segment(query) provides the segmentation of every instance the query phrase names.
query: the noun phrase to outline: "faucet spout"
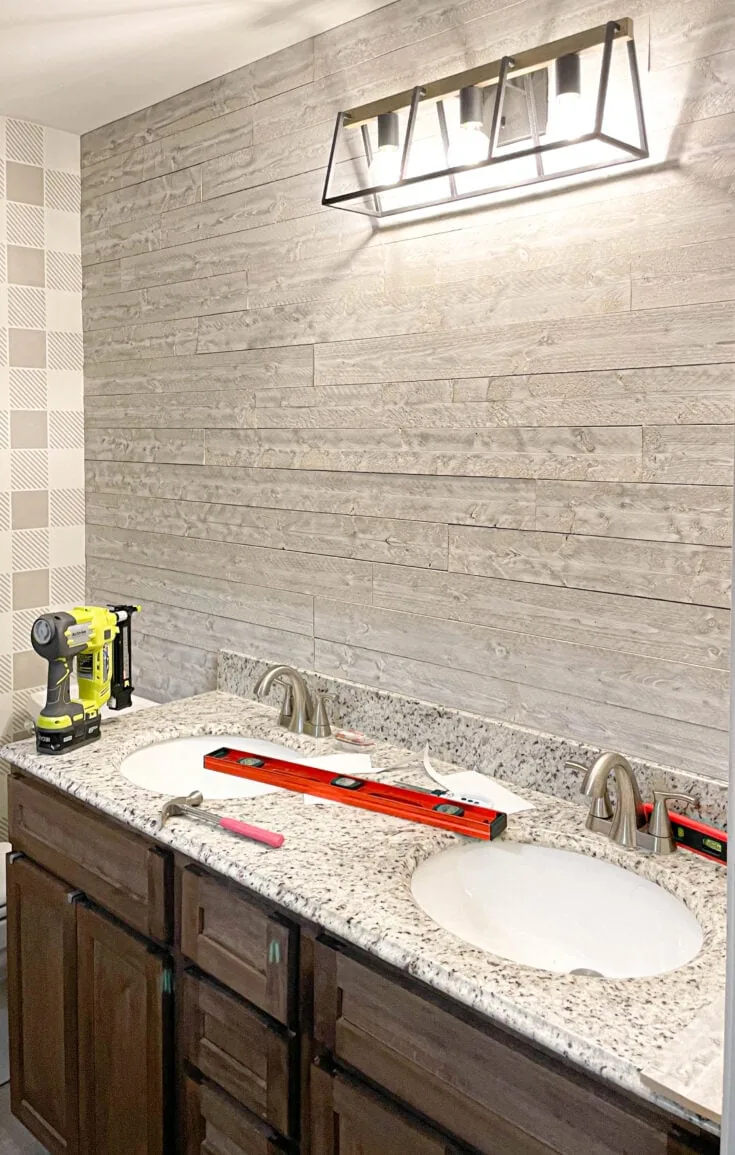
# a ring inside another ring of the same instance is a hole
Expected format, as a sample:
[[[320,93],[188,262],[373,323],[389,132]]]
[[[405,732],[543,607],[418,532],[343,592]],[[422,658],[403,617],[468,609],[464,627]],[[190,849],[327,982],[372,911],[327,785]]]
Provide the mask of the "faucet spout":
[[[618,753],[610,752],[600,755],[586,774],[581,787],[583,793],[596,801],[604,798],[610,773],[614,776],[616,792],[616,803],[610,826],[610,836],[611,840],[628,849],[635,849],[638,844],[638,831],[647,824],[642,800],[633,768],[625,757]]]
[[[303,734],[312,717],[313,707],[310,695],[303,678],[296,670],[289,666],[283,664],[270,667],[258,681],[254,689],[255,696],[260,700],[268,693],[274,682],[286,682],[292,689],[292,711],[289,722],[288,729],[295,733]]]

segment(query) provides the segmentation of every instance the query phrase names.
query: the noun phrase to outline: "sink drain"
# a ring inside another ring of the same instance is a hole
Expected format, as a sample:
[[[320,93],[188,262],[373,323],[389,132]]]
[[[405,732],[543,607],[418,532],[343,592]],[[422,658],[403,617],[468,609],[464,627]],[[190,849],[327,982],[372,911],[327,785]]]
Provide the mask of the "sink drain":
[[[581,967],[573,969],[568,973],[575,976],[602,977],[606,977],[602,973],[594,969]]]

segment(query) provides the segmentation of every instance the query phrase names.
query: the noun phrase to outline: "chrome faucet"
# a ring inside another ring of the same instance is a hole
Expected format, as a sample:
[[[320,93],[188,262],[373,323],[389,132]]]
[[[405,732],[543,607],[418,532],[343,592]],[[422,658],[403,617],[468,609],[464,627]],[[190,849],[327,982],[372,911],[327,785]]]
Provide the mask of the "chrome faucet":
[[[691,795],[654,789],[654,806],[650,821],[647,820],[635,773],[629,761],[621,753],[607,752],[599,756],[590,768],[574,761],[566,761],[566,767],[584,772],[581,791],[592,800],[585,824],[588,829],[605,834],[615,843],[627,849],[638,849],[659,855],[671,853],[677,849],[666,804],[667,800],[693,802]],[[616,803],[614,808],[607,787],[610,773],[614,775],[616,791]]]
[[[254,689],[255,696],[260,700],[268,693],[274,683],[286,688],[278,724],[294,733],[305,734],[318,738],[329,737],[331,733],[331,727],[328,719],[325,702],[326,695],[317,691],[313,699],[301,674],[290,666],[280,664],[269,668],[258,681]]]

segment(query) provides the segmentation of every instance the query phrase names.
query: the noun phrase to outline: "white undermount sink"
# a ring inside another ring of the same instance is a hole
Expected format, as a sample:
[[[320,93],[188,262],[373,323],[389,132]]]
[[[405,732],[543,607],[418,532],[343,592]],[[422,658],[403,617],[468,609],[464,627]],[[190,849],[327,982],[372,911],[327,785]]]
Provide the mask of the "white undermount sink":
[[[490,843],[463,844],[449,848],[422,863],[413,874],[411,886],[415,902],[436,923],[468,943],[506,959],[540,969],[562,973],[591,973],[610,978],[646,977],[672,971],[692,960],[700,951],[704,936],[696,919],[678,898],[653,882],[606,860],[544,846],[502,840]]]
[[[286,747],[267,741],[248,736],[228,734],[219,734],[172,739],[143,748],[125,758],[120,768],[122,776],[136,785],[152,792],[170,796],[182,796],[196,790],[201,791],[205,800],[216,800],[254,797],[273,792],[279,788],[265,784],[205,769],[203,765],[203,756],[222,746],[228,746],[258,755],[287,758],[291,761],[306,761],[302,756]]]

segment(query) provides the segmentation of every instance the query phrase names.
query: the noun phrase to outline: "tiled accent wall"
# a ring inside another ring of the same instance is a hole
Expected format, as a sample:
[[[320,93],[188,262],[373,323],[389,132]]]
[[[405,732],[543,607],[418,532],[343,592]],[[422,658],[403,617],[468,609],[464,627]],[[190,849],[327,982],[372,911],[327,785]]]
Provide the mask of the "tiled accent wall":
[[[30,695],[46,681],[46,666],[30,648],[29,636],[32,619],[45,610],[78,602],[84,595],[83,370],[81,306],[80,201],[79,137],[30,123],[0,117],[0,740],[27,730],[34,710]]]

